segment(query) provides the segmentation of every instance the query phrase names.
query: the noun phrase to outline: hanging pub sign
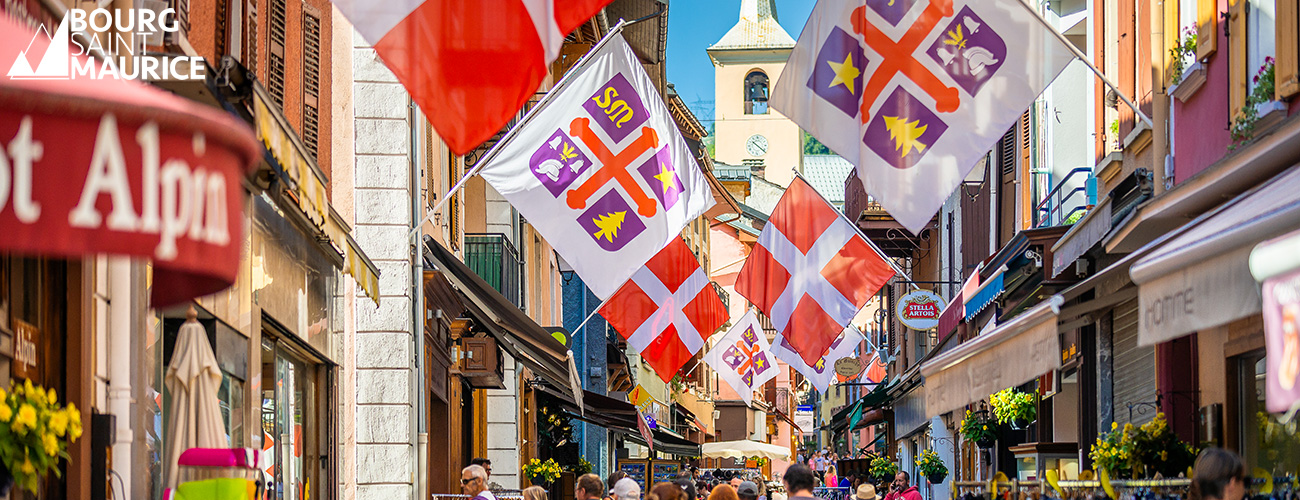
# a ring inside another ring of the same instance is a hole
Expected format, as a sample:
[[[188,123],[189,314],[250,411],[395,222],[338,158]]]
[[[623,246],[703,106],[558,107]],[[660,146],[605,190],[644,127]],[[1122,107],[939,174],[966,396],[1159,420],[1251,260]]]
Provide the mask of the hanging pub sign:
[[[896,313],[899,321],[909,328],[920,331],[932,329],[938,326],[940,314],[945,305],[942,297],[928,290],[916,290],[902,296],[896,306]]]
[[[1265,330],[1266,364],[1266,408],[1268,412],[1279,413],[1288,411],[1295,405],[1300,403],[1300,271],[1293,271],[1265,280],[1262,286],[1263,303],[1262,308]]]

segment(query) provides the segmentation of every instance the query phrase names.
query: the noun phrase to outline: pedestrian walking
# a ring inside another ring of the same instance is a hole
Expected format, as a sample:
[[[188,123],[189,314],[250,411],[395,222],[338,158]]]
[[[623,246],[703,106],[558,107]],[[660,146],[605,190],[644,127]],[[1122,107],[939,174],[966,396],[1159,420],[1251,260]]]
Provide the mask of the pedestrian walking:
[[[675,484],[667,482],[660,482],[654,484],[649,495],[646,496],[646,500],[687,500],[688,498],[685,491],[679,486]]]
[[[608,494],[604,497],[607,499],[611,499],[615,485],[620,480],[628,477],[626,473],[622,471],[616,470],[607,476],[606,483]]]
[[[610,490],[610,495],[613,500],[641,500],[641,489],[634,479],[624,477],[616,481],[616,482]]]
[[[885,496],[884,500],[923,500],[916,486],[910,485],[910,475],[905,471],[899,471],[896,475],[894,480],[891,484],[889,493]]]
[[[859,485],[854,496],[855,500],[878,500],[874,486],[865,483]]]
[[[1225,449],[1212,447],[1202,451],[1195,462],[1189,496],[1189,500],[1240,500],[1244,497],[1249,476],[1241,458],[1236,454]]]
[[[839,479],[837,473],[836,467],[833,464],[828,466],[826,471],[824,475],[824,483],[826,487],[838,487],[839,483]]]
[[[487,483],[488,475],[485,469],[479,465],[469,465],[462,470],[461,487],[464,494],[470,497],[474,500],[496,500],[495,496],[487,488]]]
[[[601,499],[605,489],[604,485],[601,480],[596,474],[589,473],[581,476],[575,481],[575,500],[597,500]]]
[[[758,500],[759,496],[759,488],[757,484],[751,481],[743,481],[736,490],[736,493],[740,500]]]
[[[548,495],[546,490],[540,486],[533,485],[535,486],[530,486],[522,491],[522,496],[523,500],[548,500]]]

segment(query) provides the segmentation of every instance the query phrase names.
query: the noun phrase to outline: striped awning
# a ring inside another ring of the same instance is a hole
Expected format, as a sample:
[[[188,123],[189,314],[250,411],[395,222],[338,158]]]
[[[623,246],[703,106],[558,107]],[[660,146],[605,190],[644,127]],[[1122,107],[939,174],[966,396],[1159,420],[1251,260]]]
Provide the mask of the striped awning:
[[[985,281],[965,303],[965,317],[966,321],[972,320],[975,316],[998,298],[1004,291],[1004,280],[1003,279],[1006,269],[1005,265],[996,271],[994,275]]]

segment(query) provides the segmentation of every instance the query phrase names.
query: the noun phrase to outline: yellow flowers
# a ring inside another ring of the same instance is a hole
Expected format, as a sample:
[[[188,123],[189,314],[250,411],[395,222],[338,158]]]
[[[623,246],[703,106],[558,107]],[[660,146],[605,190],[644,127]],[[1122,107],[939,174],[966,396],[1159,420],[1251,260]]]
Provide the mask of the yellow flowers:
[[[56,470],[66,453],[68,446],[82,435],[81,416],[75,405],[69,404],[65,407],[59,404],[57,391],[32,384],[31,380],[25,380],[19,385],[12,385],[6,390],[0,390],[0,423],[0,455],[3,459],[3,464],[13,475],[15,485],[33,492],[37,491],[41,478]]]
[[[1006,423],[1017,421],[1026,424],[1035,420],[1037,407],[1036,394],[1021,392],[1013,388],[1008,388],[989,396],[990,404],[999,423]]]
[[[545,482],[552,482],[558,479],[561,473],[561,469],[558,463],[553,459],[548,459],[544,462],[534,458],[524,465],[523,470],[524,477],[533,478],[539,478]]]
[[[36,424],[36,411],[30,404],[23,404],[18,408],[17,417],[13,420],[12,428],[21,434],[25,434],[29,430],[35,428]]]

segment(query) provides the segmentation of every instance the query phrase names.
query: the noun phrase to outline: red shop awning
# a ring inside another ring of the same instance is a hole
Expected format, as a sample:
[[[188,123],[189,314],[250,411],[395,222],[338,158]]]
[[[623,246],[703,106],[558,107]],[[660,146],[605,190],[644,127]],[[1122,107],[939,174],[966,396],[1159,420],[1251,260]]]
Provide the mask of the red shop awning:
[[[244,195],[241,181],[261,150],[249,127],[229,115],[138,82],[77,76],[67,79],[16,79],[0,74],[0,252],[73,258],[94,254],[116,254],[153,260],[152,306],[163,307],[222,290],[234,282],[241,255]],[[39,34],[0,14],[0,72],[13,67],[21,55],[33,69],[53,45],[44,33]],[[85,65],[84,55],[70,57]]]

